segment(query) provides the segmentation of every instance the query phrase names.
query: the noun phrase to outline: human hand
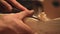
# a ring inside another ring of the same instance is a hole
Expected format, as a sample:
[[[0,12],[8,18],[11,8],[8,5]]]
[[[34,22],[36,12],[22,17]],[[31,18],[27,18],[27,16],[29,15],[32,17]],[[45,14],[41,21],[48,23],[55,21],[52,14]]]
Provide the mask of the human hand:
[[[23,11],[28,9],[26,8],[19,3],[15,0],[0,0],[0,10],[4,12],[6,11],[11,12],[13,9],[12,5],[13,6],[18,9]]]
[[[23,21],[23,18],[31,14],[32,14],[33,11],[22,11],[22,12],[14,14],[15,13],[9,14],[0,14],[0,25],[1,29],[0,30],[0,34],[3,34],[1,33],[6,34],[33,34],[33,32],[30,27],[26,25]]]

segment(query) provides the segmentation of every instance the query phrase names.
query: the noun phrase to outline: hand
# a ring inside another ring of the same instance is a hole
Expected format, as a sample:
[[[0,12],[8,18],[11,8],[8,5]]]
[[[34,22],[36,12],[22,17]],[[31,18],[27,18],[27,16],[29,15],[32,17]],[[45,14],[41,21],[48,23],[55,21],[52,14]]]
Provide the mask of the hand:
[[[16,0],[0,0],[0,3],[1,3],[0,6],[1,8],[0,9],[2,9],[2,11],[12,11],[13,7],[9,3],[11,3],[12,5],[19,9],[22,10],[22,12],[14,14],[12,13],[12,14],[2,14],[0,15],[0,27],[1,29],[0,29],[0,34],[33,34],[34,33],[29,26],[28,26],[23,22],[23,18],[29,15],[32,13],[33,13],[21,5],[20,3],[17,2]],[[4,8],[1,7],[1,4],[4,6]],[[8,2],[10,2],[8,3]]]
[[[23,11],[28,9],[26,8],[19,3],[15,0],[0,0],[0,10],[4,11],[4,12],[6,11],[10,11],[11,12],[13,8],[12,5],[18,9]]]
[[[22,12],[14,14],[15,13],[9,14],[0,14],[0,26],[1,30],[0,28],[0,34],[3,34],[1,33],[6,34],[33,34],[34,33],[29,26],[28,26],[23,22],[23,18],[33,13],[33,11],[22,11]]]

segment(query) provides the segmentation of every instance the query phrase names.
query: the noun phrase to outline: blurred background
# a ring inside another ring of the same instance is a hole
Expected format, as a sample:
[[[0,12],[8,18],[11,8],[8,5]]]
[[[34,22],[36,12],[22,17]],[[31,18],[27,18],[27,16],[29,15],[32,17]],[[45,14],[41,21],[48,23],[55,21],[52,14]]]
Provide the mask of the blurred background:
[[[39,7],[41,7],[42,6],[40,1],[36,0],[17,0],[17,1],[30,10],[34,8],[34,6]]]
[[[36,0],[16,0],[25,7],[30,10],[34,10],[34,15],[38,16],[37,15],[37,14],[43,11],[43,7],[40,1]]]

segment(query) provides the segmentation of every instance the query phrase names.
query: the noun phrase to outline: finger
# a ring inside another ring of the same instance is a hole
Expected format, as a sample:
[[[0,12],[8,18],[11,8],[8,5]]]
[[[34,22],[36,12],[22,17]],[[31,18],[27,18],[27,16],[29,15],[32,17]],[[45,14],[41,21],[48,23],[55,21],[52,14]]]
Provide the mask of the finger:
[[[1,3],[5,6],[8,11],[11,11],[12,10],[12,6],[7,3],[6,1],[2,0],[0,0]]]
[[[14,19],[14,20],[17,25],[16,29],[17,27],[18,29],[17,30],[21,32],[24,32],[22,33],[24,34],[33,34],[34,32],[29,26],[23,23],[24,22],[18,19]],[[17,20],[17,21],[16,22],[16,20]],[[21,30],[22,30],[23,31],[21,31]]]
[[[23,11],[19,13],[16,13],[16,17],[18,17],[18,19],[23,19],[23,18],[32,14],[33,14],[34,11],[32,10],[28,11]]]
[[[20,10],[24,11],[25,10],[29,10],[27,8],[21,5],[21,4],[14,0],[15,1],[10,0],[10,3],[14,6]]]

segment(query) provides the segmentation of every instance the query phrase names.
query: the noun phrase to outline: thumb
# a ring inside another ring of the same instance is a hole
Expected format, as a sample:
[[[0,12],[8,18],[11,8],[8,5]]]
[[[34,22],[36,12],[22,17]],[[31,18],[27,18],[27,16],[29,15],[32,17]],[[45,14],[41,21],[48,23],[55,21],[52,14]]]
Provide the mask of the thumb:
[[[32,14],[33,14],[34,10],[31,10],[27,11],[23,11],[19,13],[16,13],[16,15],[19,19],[23,19],[24,17],[29,16]]]

